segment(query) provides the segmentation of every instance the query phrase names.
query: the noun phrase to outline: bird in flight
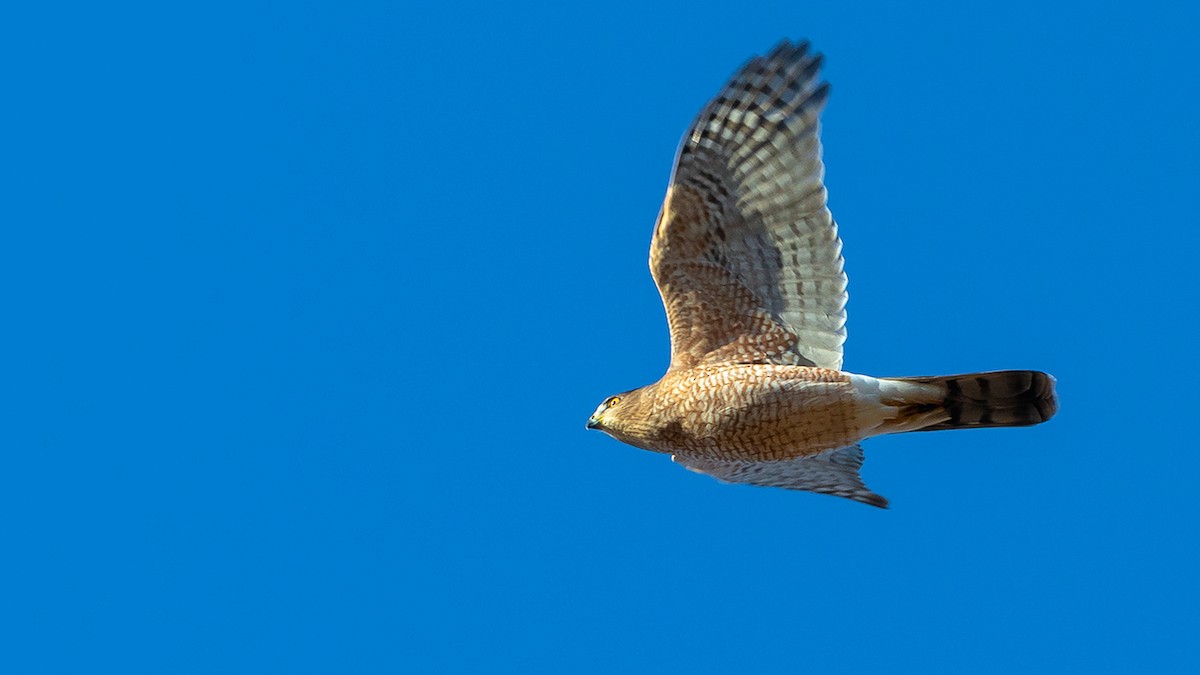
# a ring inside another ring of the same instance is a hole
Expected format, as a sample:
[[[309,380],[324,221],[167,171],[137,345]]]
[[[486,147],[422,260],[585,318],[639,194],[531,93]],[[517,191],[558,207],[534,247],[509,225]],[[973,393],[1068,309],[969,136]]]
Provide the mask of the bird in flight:
[[[822,58],[805,43],[785,41],[744,65],[702,110],[683,137],[652,239],[649,264],[668,317],[671,346],[670,367],[658,382],[606,398],[586,424],[630,445],[670,455],[685,468],[726,481],[830,494],[885,508],[889,501],[866,487],[858,473],[864,458],[859,442],[877,435],[919,431],[1035,425],[1052,418],[1057,408],[1053,376],[1037,371],[1002,371],[950,376],[879,378],[842,371],[848,288],[837,227],[827,207],[818,120],[830,92],[818,73]]]

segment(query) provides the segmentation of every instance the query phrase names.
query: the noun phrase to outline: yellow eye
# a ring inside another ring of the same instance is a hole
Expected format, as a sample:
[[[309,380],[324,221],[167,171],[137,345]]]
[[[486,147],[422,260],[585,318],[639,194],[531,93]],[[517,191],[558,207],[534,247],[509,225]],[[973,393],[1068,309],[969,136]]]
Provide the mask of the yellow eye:
[[[620,397],[613,397],[608,400],[607,407],[611,408],[621,401]]]

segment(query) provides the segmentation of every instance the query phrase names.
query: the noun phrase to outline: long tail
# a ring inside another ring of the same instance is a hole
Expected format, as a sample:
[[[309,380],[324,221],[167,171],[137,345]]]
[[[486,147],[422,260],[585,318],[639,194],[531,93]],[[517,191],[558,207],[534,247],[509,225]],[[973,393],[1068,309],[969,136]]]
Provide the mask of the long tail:
[[[900,413],[894,425],[894,432],[997,427],[1014,427],[1035,425],[1049,420],[1057,411],[1055,379],[1046,373],[1035,371],[997,371],[993,372],[934,377],[890,378],[884,381],[885,403],[899,407]]]

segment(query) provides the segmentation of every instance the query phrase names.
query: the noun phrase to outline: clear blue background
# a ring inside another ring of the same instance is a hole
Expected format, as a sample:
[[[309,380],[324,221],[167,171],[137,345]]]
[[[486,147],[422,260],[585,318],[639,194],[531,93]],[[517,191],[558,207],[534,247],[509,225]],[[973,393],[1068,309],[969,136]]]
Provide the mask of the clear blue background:
[[[1196,672],[1197,660],[1196,235],[1198,18],[1190,3],[1096,3],[1069,8],[1010,1],[993,3],[757,3],[584,4],[204,3],[9,8],[0,26],[2,195],[0,414],[0,657],[6,672],[319,672],[544,671]],[[1043,368],[1059,377],[1062,413],[1041,428],[915,435],[870,441],[865,477],[894,503],[889,512],[817,495],[722,485],[582,427],[603,396],[656,380],[668,360],[665,320],[644,259],[679,134],[731,71],[784,36],[809,37],[825,55],[833,93],[824,128],[831,205],[842,226],[851,291],[847,369],[881,376],[1009,368]]]

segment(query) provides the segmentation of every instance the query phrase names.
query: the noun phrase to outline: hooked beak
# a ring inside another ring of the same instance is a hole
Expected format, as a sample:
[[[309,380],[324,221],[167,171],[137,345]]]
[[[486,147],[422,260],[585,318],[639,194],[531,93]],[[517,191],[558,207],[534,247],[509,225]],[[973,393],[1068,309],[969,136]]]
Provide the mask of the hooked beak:
[[[599,427],[598,419],[595,417],[590,417],[586,425],[586,429],[598,429]]]

